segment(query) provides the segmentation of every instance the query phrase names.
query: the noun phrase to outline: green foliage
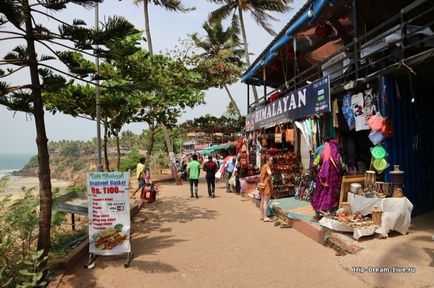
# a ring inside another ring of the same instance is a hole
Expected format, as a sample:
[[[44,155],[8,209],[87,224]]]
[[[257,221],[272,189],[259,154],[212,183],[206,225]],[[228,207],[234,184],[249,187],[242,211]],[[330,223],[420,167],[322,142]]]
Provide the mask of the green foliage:
[[[82,160],[79,159],[75,160],[71,163],[71,164],[74,172],[79,171],[85,168],[86,166],[86,162],[85,164]]]
[[[31,190],[27,190],[23,197],[13,202],[10,201],[10,196],[0,200],[0,267],[5,267],[2,271],[2,276],[0,283],[5,283],[8,278],[10,281],[6,287],[18,287],[18,285],[22,285],[26,282],[31,282],[38,277],[40,270],[34,269],[40,263],[35,258],[35,242],[37,238],[38,224],[38,217],[34,217],[38,214],[38,199],[32,195]],[[19,271],[26,271],[33,275],[24,275]]]
[[[33,189],[27,189],[22,198],[12,201],[9,196],[0,200],[0,268],[0,287],[43,287],[46,283],[42,280],[44,269],[41,264],[47,259],[42,257],[43,251],[36,251],[36,244],[38,229],[39,202],[37,196],[32,195]],[[55,228],[61,225],[64,220],[65,213],[60,212],[53,213],[51,226]]]
[[[3,176],[0,180],[0,192],[5,192],[8,186],[9,181],[10,177],[7,175]]]
[[[44,271],[47,268],[41,268],[44,261],[46,261],[48,257],[40,257],[43,255],[43,251],[38,251],[28,250],[28,259],[23,261],[23,267],[19,271],[20,276],[19,277],[19,281],[15,287],[22,288],[46,287],[47,282],[43,280],[44,275]]]
[[[80,153],[80,149],[78,143],[75,141],[70,141],[68,142],[67,142],[63,145],[60,148],[60,155],[63,156],[72,158],[76,158],[79,157]]]
[[[82,239],[84,236],[88,235],[88,231],[69,231],[67,232],[59,233],[55,235],[52,239],[52,247],[50,252],[55,255],[63,255],[69,251],[70,251],[72,247],[76,244],[78,239]]]
[[[120,167],[120,171],[127,171],[129,170],[134,171],[139,160],[144,155],[141,155],[137,149],[132,149],[128,155],[127,158],[123,159],[121,159]]]
[[[154,171],[159,171],[163,169],[168,167],[169,163],[169,159],[168,154],[162,151],[157,151],[151,155],[150,164],[151,170]]]

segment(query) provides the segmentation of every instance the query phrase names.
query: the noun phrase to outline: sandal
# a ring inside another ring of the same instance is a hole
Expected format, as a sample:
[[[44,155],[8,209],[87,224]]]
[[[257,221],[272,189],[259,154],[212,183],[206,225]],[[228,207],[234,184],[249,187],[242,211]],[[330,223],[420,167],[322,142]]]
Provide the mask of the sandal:
[[[269,218],[264,218],[264,220],[262,221],[267,222],[273,222],[273,220]]]

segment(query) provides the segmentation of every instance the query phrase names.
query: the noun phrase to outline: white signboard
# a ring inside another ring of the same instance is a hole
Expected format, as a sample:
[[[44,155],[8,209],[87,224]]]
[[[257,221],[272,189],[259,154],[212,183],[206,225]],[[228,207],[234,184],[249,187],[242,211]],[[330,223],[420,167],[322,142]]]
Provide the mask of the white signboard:
[[[130,217],[129,194],[129,172],[91,172],[87,174],[87,181],[89,224],[89,252],[98,255],[116,255],[131,252],[130,239]]]

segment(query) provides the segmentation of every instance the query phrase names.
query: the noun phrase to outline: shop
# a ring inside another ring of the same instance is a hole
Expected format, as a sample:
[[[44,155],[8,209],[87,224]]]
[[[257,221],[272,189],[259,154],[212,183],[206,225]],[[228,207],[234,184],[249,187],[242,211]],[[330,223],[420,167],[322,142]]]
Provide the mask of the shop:
[[[264,86],[264,96],[250,103],[250,94],[247,95],[249,112],[246,122],[246,128],[258,152],[256,166],[260,166],[261,155],[270,154],[275,155],[273,186],[275,190],[274,198],[292,196],[309,201],[321,182],[312,172],[322,173],[323,160],[316,164],[317,156],[327,154],[322,149],[329,149],[327,139],[334,139],[337,144],[336,153],[341,157],[333,161],[339,181],[338,198],[330,206],[334,209],[314,209],[324,214],[321,224],[332,229],[354,232],[354,238],[376,233],[386,237],[390,229],[406,234],[411,221],[411,216],[434,210],[434,184],[429,179],[433,172],[434,154],[428,150],[434,145],[434,137],[427,127],[431,117],[429,110],[434,99],[429,96],[434,87],[432,82],[434,55],[434,34],[433,30],[434,8],[428,1],[396,1],[387,7],[367,1],[319,1],[308,1],[247,70],[242,80],[246,85]],[[378,17],[370,17],[370,12],[382,11]],[[270,94],[266,93],[267,88],[275,89]],[[314,162],[319,168],[311,169]]]

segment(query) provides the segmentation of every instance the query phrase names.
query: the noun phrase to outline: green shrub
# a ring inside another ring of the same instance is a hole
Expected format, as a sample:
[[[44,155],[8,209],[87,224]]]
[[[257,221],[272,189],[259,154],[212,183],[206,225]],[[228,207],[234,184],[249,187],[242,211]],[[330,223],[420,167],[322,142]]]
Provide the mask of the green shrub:
[[[129,170],[134,171],[139,160],[144,155],[141,155],[137,149],[132,149],[126,158],[122,159],[121,160],[120,167],[120,171],[127,171]]]
[[[12,202],[9,195],[0,201],[0,287],[42,287],[46,284],[42,278],[44,274],[44,269],[41,269],[41,263],[47,259],[41,259],[42,251],[36,251],[38,231],[39,200],[37,196],[32,195],[33,188],[25,191],[24,196]],[[54,228],[62,224],[65,214],[60,212],[53,213],[53,214],[51,226]]]
[[[74,171],[79,171],[85,168],[86,165],[82,160],[78,159],[76,160],[71,163],[73,170]]]

